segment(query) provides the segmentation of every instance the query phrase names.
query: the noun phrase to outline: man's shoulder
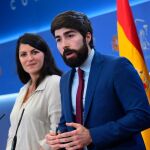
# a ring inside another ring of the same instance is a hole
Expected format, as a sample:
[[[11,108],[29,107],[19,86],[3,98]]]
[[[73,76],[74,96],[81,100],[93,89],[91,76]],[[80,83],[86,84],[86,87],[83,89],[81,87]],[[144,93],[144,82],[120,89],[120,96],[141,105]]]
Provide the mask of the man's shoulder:
[[[75,73],[75,69],[70,69],[70,70],[64,73],[61,77],[61,81],[64,80],[68,80],[73,73],[74,71]]]
[[[110,63],[118,64],[121,63],[130,63],[130,62],[127,58],[118,56],[110,55],[100,54],[102,53],[96,52],[95,55],[97,58],[103,59],[103,61]]]
[[[69,70],[63,74],[61,78],[65,77],[70,75],[74,69],[71,69]]]
[[[94,59],[95,59],[93,62],[93,64],[96,64],[97,66],[101,66],[107,70],[107,69],[109,70],[113,69],[112,70],[120,68],[124,68],[126,66],[131,66],[133,69],[133,66],[129,60],[127,58],[118,56],[108,55],[102,54],[98,52],[96,52],[95,55]]]

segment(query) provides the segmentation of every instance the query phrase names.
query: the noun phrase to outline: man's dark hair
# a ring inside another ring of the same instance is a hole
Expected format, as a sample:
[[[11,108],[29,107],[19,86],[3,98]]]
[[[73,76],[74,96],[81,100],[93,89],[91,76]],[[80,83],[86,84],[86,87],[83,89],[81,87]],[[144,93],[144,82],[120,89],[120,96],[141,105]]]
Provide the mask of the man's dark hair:
[[[37,49],[43,52],[44,54],[44,60],[43,65],[40,71],[40,75],[36,83],[36,87],[40,84],[43,79],[48,75],[61,75],[62,73],[57,67],[55,64],[55,62],[49,47],[45,41],[39,36],[35,34],[30,33],[26,33],[20,37],[19,38],[17,41],[16,52],[16,57],[17,71],[20,79],[24,84],[28,82],[31,78],[29,74],[26,72],[24,70],[21,64],[19,57],[19,48],[21,44],[28,44],[36,49]]]
[[[90,31],[92,38],[91,36],[91,40],[89,44],[91,48],[94,48],[93,39],[93,30],[91,26],[91,22],[90,21],[86,15],[80,12],[74,11],[67,11],[62,13],[61,13],[57,16],[56,16],[52,22],[51,27],[51,33],[52,33],[54,37],[55,35],[55,30],[57,30],[63,28],[69,28],[74,29],[80,32],[83,37],[85,38],[88,31],[89,33]]]

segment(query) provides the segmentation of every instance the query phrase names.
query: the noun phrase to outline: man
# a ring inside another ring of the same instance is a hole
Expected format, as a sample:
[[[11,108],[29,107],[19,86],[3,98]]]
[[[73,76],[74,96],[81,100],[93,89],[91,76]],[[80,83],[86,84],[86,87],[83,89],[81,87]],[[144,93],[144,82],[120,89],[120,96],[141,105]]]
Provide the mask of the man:
[[[137,73],[129,61],[124,58],[117,58],[103,55],[94,50],[93,39],[93,31],[89,20],[86,15],[79,12],[72,11],[68,11],[58,15],[53,21],[51,27],[51,31],[56,40],[57,47],[66,64],[72,68],[72,69],[63,76],[60,83],[60,87],[62,104],[62,114],[59,125],[59,134],[51,132],[46,136],[47,144],[53,149],[59,149],[64,148],[72,150],[79,149],[102,150],[145,150],[140,132],[150,126],[150,109],[143,85]],[[79,104],[77,99],[82,96],[82,102]],[[78,70],[83,74],[78,78]],[[84,81],[81,79],[83,75]]]

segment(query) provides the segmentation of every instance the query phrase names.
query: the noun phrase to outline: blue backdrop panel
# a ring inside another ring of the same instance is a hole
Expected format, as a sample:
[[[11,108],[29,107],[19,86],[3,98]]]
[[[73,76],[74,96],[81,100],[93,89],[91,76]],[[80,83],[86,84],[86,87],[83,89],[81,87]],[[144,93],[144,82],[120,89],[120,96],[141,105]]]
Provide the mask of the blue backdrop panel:
[[[96,0],[92,1],[82,0],[76,0],[75,2],[66,0],[62,0],[58,1],[54,0],[1,0],[0,3],[0,20],[1,24],[0,31],[0,43],[7,41],[10,39],[16,38],[19,35],[27,31],[29,32],[34,31],[42,31],[48,29],[49,29],[49,24],[53,17],[58,13],[67,10],[76,10],[81,11],[91,16],[95,16],[99,14],[103,13],[107,11],[114,10],[116,7],[116,0],[111,0],[107,1],[103,0]],[[142,3],[150,0],[130,0],[130,3],[133,4]]]
[[[63,0],[59,1],[53,0],[8,0],[2,0],[0,7],[0,20],[1,24],[0,33],[0,41],[6,41],[9,37],[11,38],[15,37],[21,33],[25,32],[26,31],[31,31],[44,30],[49,28],[50,21],[51,21],[54,16],[58,13],[69,9],[73,9],[82,11],[88,13],[86,14],[91,14],[95,12],[99,13],[105,9],[102,9],[106,7],[109,9],[113,7],[114,9],[115,5],[115,0],[109,0],[109,4],[102,1],[97,0],[93,1],[88,1],[84,0],[80,1],[81,0],[76,0],[75,2]],[[136,0],[131,0],[134,1]]]
[[[15,62],[15,54],[16,40],[9,42],[0,45],[0,84],[4,86],[0,86],[0,95],[3,94],[18,92],[19,89],[22,84],[20,82],[17,76]],[[113,55],[118,55],[118,52],[113,49],[113,39],[117,34],[116,14],[115,10],[114,12],[109,13],[91,18],[92,23],[94,30],[94,41],[96,49],[97,50],[103,53]],[[145,2],[145,3],[138,5],[137,5],[132,8],[135,20],[138,30],[138,32],[145,57],[146,62],[149,70],[150,70],[150,32],[149,28],[150,24],[150,19],[148,14],[150,6],[150,2]],[[39,33],[48,43],[51,49],[57,64],[63,71],[66,71],[68,68],[63,62],[61,57],[56,47],[55,41],[51,35],[49,30],[46,30],[46,31]]]
[[[10,113],[12,109],[16,98],[16,94],[11,95],[9,98],[6,96],[0,96],[0,118],[1,116],[0,125],[0,150],[5,150],[7,138],[8,136],[8,131],[10,124],[9,117],[10,119]],[[4,116],[3,118],[1,117]]]

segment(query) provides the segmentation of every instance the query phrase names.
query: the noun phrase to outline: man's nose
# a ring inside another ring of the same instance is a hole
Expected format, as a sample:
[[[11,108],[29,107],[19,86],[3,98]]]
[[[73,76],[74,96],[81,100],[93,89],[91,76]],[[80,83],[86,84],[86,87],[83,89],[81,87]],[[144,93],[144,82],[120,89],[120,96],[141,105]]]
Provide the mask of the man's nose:
[[[67,40],[63,40],[62,43],[62,48],[64,49],[69,48],[69,42]]]

